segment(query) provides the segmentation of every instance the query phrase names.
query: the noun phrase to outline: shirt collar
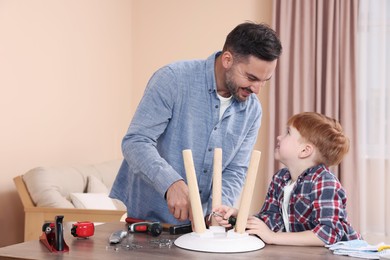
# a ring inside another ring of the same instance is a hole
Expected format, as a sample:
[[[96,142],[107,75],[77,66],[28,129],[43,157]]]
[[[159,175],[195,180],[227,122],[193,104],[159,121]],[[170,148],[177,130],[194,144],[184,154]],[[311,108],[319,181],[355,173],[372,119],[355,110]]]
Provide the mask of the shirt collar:
[[[207,83],[207,87],[210,94],[211,94],[214,92],[216,96],[216,87],[215,68],[215,62],[216,58],[222,53],[219,51],[218,51],[209,56],[206,61],[206,71],[207,77],[206,75]]]
[[[323,169],[327,167],[323,164],[319,164],[319,165],[314,166],[307,169],[299,175],[297,180],[303,179],[306,176],[311,175],[318,171],[318,169],[322,168]],[[286,174],[283,175],[283,182],[286,183],[291,179],[291,175],[288,169],[287,170]]]

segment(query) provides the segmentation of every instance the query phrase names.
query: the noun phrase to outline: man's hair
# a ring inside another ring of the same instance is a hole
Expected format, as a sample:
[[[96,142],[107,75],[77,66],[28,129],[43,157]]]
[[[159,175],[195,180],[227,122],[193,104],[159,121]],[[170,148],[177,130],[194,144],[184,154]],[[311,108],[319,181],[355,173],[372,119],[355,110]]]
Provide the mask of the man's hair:
[[[246,22],[238,25],[229,33],[224,44],[223,51],[228,51],[232,53],[234,57],[241,59],[246,58],[251,55],[262,60],[269,61],[273,61],[279,58],[282,51],[282,47],[281,43],[274,30],[265,24],[258,24],[250,22]]]
[[[339,164],[342,160],[345,154],[348,152],[350,143],[348,137],[344,135],[342,127],[339,122],[334,119],[318,113],[312,112],[304,112],[292,116],[288,121],[288,125],[297,129],[302,137],[307,141],[313,144],[319,152],[320,156],[316,158],[317,162],[315,163],[322,163],[329,167],[330,166]]]

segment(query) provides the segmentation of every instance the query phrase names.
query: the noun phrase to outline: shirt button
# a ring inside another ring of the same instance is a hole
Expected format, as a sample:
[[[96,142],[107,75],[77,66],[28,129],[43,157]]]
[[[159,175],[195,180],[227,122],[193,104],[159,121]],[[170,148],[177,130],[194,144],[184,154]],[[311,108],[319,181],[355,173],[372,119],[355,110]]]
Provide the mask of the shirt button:
[[[212,148],[208,148],[208,151],[211,152],[212,150]]]
[[[216,105],[215,104],[215,108],[218,108],[220,106]]]
[[[207,169],[205,169],[204,168],[203,173],[207,173]]]
[[[214,127],[214,130],[217,130],[217,127]]]

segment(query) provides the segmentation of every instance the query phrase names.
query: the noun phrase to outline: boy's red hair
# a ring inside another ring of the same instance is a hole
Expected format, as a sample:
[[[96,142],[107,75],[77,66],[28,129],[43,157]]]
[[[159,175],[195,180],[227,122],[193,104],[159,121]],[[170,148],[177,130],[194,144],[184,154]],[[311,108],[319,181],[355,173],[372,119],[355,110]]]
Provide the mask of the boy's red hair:
[[[329,167],[330,166],[339,164],[342,160],[345,154],[348,152],[350,143],[348,137],[344,135],[342,127],[336,120],[321,114],[314,112],[304,112],[292,116],[288,121],[288,125],[297,129],[302,137],[307,141],[313,144],[318,150],[320,155],[316,163],[322,163]]]

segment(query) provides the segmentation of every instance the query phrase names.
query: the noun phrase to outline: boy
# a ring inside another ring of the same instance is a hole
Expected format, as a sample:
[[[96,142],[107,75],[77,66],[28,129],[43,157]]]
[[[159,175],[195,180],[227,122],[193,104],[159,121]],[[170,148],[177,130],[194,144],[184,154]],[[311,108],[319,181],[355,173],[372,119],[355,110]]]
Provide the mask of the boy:
[[[293,116],[289,119],[286,134],[277,137],[277,145],[275,149],[275,158],[284,164],[287,168],[282,169],[274,175],[268,190],[264,204],[259,214],[248,218],[246,229],[247,233],[257,235],[266,243],[284,245],[321,246],[331,244],[344,240],[362,239],[360,234],[355,231],[347,221],[346,202],[346,193],[337,178],[329,171],[328,167],[339,164],[343,157],[349,151],[349,139],[343,134],[341,125],[335,120],[323,115],[312,112],[305,112]],[[224,205],[213,210],[224,217],[215,217],[219,224],[226,227],[231,227],[227,220],[231,216],[237,216],[238,210]]]

